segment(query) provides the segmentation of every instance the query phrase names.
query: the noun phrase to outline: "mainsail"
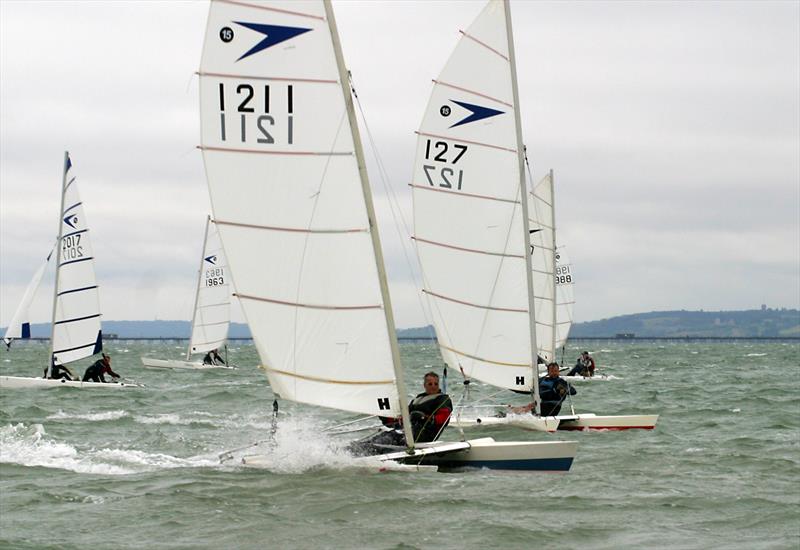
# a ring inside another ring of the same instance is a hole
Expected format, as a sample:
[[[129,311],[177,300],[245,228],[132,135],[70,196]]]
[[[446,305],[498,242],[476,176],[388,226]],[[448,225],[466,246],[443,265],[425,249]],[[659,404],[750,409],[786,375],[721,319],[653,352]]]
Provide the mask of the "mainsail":
[[[192,354],[202,353],[217,349],[223,345],[227,338],[230,322],[230,279],[224,252],[215,223],[208,217],[206,225],[205,236],[200,268],[193,316],[191,338],[187,354],[187,362]]]
[[[56,276],[51,343],[51,363],[66,364],[99,353],[102,349],[102,340],[98,286],[95,279],[94,260],[87,221],[79,194],[69,154],[65,152],[65,160],[61,207],[59,219],[59,237],[56,249]]]
[[[273,391],[285,399],[369,414],[398,416],[405,407],[399,359],[379,242],[353,110],[334,21],[328,1],[217,1],[211,2],[200,72],[201,144],[214,215],[234,280],[234,285]]]
[[[556,246],[556,304],[557,308],[556,315],[556,336],[555,349],[557,350],[563,347],[566,343],[573,321],[574,293],[573,285],[574,283],[574,272],[570,261],[567,256],[566,247],[562,246]]]
[[[414,237],[423,275],[423,291],[427,295],[442,356],[448,365],[462,369],[466,375],[500,387],[530,391],[537,383],[532,369],[537,348],[531,308],[532,279],[528,225],[521,136],[513,63],[513,42],[505,2],[492,0],[463,35],[435,83],[420,129],[412,184],[414,205]]]
[[[26,289],[18,308],[11,320],[8,326],[5,334],[3,340],[6,346],[10,348],[11,344],[14,339],[25,339],[30,338],[30,320],[29,312],[31,304],[55,249],[55,246],[48,254],[45,260],[34,274]]]

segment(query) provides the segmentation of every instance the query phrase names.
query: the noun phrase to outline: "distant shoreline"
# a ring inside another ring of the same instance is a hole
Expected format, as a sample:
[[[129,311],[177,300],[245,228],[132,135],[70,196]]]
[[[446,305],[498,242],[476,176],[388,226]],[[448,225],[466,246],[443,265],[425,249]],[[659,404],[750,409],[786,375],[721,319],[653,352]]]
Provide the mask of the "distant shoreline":
[[[699,341],[726,341],[745,340],[768,341],[800,341],[800,336],[640,336],[628,337],[606,336],[588,336],[584,337],[568,338],[571,342],[596,340],[619,341],[667,341],[671,340],[680,341],[694,340]],[[188,341],[189,337],[173,336],[143,337],[110,337],[104,336],[103,341]],[[434,342],[438,340],[434,337],[419,336],[421,337],[398,337],[399,342],[424,341]],[[50,338],[42,337],[36,337],[17,341],[49,342]],[[227,341],[252,341],[253,337],[231,337]]]

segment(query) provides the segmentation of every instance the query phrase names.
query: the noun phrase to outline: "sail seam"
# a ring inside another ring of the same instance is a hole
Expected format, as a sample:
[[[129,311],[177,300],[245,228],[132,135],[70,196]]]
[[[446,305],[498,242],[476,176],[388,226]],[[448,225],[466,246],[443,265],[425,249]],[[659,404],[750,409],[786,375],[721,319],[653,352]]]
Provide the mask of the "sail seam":
[[[65,192],[69,186],[74,182],[76,178],[74,177],[72,177],[65,186],[64,189]]]
[[[433,297],[442,299],[459,304],[486,310],[501,311],[520,313],[528,313],[528,309],[505,308],[493,306],[488,306],[476,304],[441,295],[425,289],[421,291]]]
[[[520,255],[501,253],[475,249],[465,248],[420,238],[415,236],[410,237],[416,241],[441,247],[448,248],[465,252],[475,253],[493,256],[509,257],[514,258],[524,259],[524,256]]]
[[[200,327],[207,327],[214,326],[223,325],[228,323],[228,321],[219,321],[221,322],[207,323],[203,323],[197,326]]]
[[[519,204],[519,201],[512,199],[507,199],[498,197],[451,191],[436,188],[428,186],[410,183],[409,186],[416,189],[425,190],[450,194],[457,196],[481,199],[490,200],[515,204]]]
[[[510,61],[508,57],[492,47],[478,39],[463,31],[458,31],[465,37],[470,39],[486,48],[499,56],[505,60]]]
[[[282,375],[288,376],[310,381],[328,383],[350,385],[379,385],[394,384],[394,380],[366,381],[337,380],[298,374],[280,370],[265,366],[261,366],[264,370]]]
[[[506,106],[512,109],[515,107],[512,104],[485,94],[472,90],[458,86],[442,81],[433,79],[435,80],[432,81],[436,84],[451,88],[484,98]]]
[[[293,302],[278,300],[262,297],[253,296],[236,293],[232,294],[240,299],[268,302],[281,305],[314,309],[333,310],[351,310],[374,309],[380,309],[383,307],[379,304],[375,305],[337,306],[332,306],[316,304],[310,304]]]
[[[253,4],[251,3],[234,0],[216,0],[216,1],[229,4],[275,12],[300,16],[325,21],[324,17],[315,15],[267,6]]]
[[[458,142],[471,144],[473,145],[482,146],[495,149],[507,151],[516,154],[518,150],[514,149],[505,147],[486,143],[468,140],[453,137],[445,136],[423,132],[416,132],[418,135],[437,138],[450,140]]]
[[[337,229],[307,229],[257,225],[253,224],[247,224],[235,222],[230,222],[218,219],[217,224],[243,228],[254,229],[277,231],[302,233],[325,234],[336,234],[359,233],[369,232],[367,228]]]
[[[278,155],[301,156],[352,156],[354,152],[327,152],[305,151],[272,151],[260,150],[244,149],[220,147],[204,146],[201,145],[197,147],[204,151],[236,152],[241,153],[250,153],[259,154]]]
[[[297,82],[327,84],[338,84],[337,80],[294,77],[264,76],[210,72],[204,72],[198,71],[196,74],[201,77],[233,78],[266,81]]]
[[[484,362],[503,366],[520,367],[525,367],[530,368],[530,363],[514,363],[497,361],[488,359],[478,356],[469,354],[453,348],[444,345],[439,342],[439,346],[447,350],[462,356],[472,359]]]
[[[63,320],[61,321],[57,321],[53,324],[57,325],[74,322],[90,319],[99,317],[102,315],[98,313],[98,314],[91,315],[83,317]]]

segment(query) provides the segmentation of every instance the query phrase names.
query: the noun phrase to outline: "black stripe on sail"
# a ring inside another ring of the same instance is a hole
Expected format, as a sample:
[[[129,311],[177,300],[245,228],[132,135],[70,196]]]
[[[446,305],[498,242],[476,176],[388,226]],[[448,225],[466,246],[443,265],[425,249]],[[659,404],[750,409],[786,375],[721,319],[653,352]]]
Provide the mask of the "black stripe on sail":
[[[62,239],[68,237],[86,232],[88,231],[88,227],[87,229],[84,229],[68,233],[62,236]]]
[[[98,313],[98,314],[83,317],[63,320],[55,322],[56,325],[80,321],[99,317],[102,315]]]
[[[56,295],[60,296],[71,293],[84,291],[99,288],[97,287],[99,286],[96,285],[92,286],[62,291]]]
[[[87,258],[75,259],[77,260],[72,260],[59,264],[59,267],[75,263],[91,260],[94,258],[92,257],[85,257]]]
[[[94,346],[96,346],[96,342],[91,343],[71,348],[64,349],[58,350],[54,350],[53,354],[56,355],[55,354],[67,352],[74,351]]]
[[[65,192],[67,188],[75,181],[75,177],[72,177],[67,183],[64,188]],[[71,160],[68,167],[68,168],[71,167]]]
[[[63,211],[62,216],[66,214],[73,209],[76,208],[82,204],[82,202],[79,202],[69,207]],[[73,180],[74,182],[74,177]]]

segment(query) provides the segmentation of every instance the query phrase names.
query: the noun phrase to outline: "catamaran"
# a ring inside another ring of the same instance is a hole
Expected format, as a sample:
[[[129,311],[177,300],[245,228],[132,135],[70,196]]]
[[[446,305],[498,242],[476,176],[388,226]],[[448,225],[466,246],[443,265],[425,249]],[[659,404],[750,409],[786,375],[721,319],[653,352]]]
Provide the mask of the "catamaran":
[[[226,361],[206,363],[202,360],[191,361],[192,355],[216,351],[224,346],[227,339],[230,322],[230,287],[225,256],[215,224],[209,216],[206,221],[202,254],[196,289],[190,339],[185,360],[169,360],[141,357],[143,366],[150,368],[200,370],[215,369],[234,369]]]
[[[462,373],[466,381],[473,378],[497,387],[531,394],[536,415],[510,415],[504,418],[469,417],[457,411],[453,423],[462,426],[523,423],[526,428],[552,432],[564,422],[586,428],[579,417],[542,417],[538,388],[538,354],[548,362],[554,359],[558,340],[555,228],[552,181],[528,193],[510,15],[507,2],[490,1],[465,33],[436,81],[418,135],[418,148],[412,184],[414,207],[414,238],[422,272],[423,292],[427,297],[444,363]]]
[[[362,414],[402,418],[407,448],[370,458],[388,464],[467,466],[511,469],[568,471],[576,452],[576,442],[496,442],[492,438],[415,444],[409,420],[407,398],[383,257],[352,97],[330,0],[291,1],[221,0],[211,2],[200,72],[201,145],[214,215],[229,263],[236,290],[273,392],[282,399]],[[264,462],[264,454],[243,457],[244,464],[258,465]],[[503,33],[495,47],[509,50],[513,43]],[[496,2],[495,18],[505,18],[505,5]]]
[[[55,277],[49,360],[44,378],[8,376],[0,376],[0,388],[20,388],[65,387],[119,389],[138,386],[127,382],[111,383],[82,382],[78,380],[50,379],[54,365],[66,365],[102,352],[103,347],[98,288],[95,277],[94,261],[87,222],[68,152],[65,152],[58,237],[55,248]],[[46,262],[35,274],[26,292],[6,335],[7,346],[18,333],[21,338],[30,334],[26,328],[29,307],[46,267]]]

